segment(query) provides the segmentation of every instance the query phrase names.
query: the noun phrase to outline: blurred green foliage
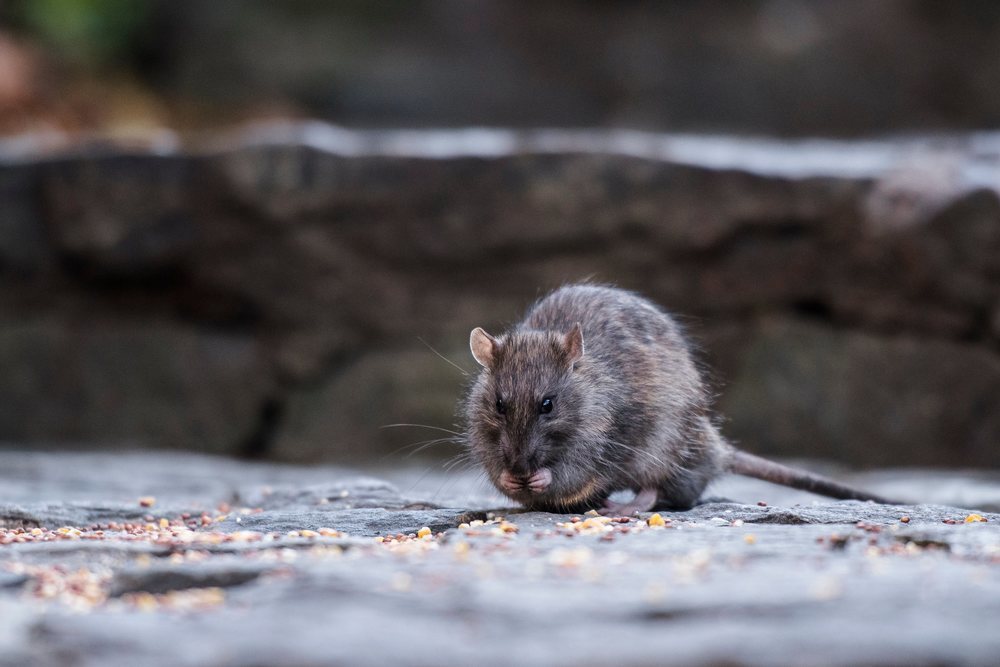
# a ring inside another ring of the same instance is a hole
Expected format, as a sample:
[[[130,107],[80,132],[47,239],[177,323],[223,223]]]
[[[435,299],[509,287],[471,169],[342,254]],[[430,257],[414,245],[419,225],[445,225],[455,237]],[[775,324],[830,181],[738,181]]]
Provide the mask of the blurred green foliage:
[[[4,13],[13,25],[34,35],[68,61],[87,67],[100,67],[111,64],[127,55],[134,46],[149,18],[153,3],[143,0],[20,0],[9,4]]]

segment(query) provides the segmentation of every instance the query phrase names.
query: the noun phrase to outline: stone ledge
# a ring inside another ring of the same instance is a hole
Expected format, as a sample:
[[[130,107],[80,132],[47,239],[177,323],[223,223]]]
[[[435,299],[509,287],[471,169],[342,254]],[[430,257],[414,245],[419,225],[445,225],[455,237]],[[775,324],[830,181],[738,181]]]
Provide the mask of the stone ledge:
[[[174,665],[248,667],[261,664],[368,665],[400,664],[571,665],[596,662],[629,665],[801,664],[802,655],[820,656],[824,665],[988,663],[1000,650],[1000,640],[987,621],[1000,613],[1000,514],[935,505],[887,506],[856,502],[754,505],[711,501],[688,512],[662,513],[665,525],[505,510],[505,520],[477,509],[479,498],[469,495],[469,510],[412,509],[421,496],[400,503],[389,484],[342,470],[247,464],[197,456],[123,456],[124,482],[106,496],[101,478],[109,469],[110,455],[30,455],[20,462],[37,471],[44,497],[32,497],[26,487],[0,499],[35,505],[37,519],[51,529],[68,517],[123,523],[135,521],[136,503],[121,502],[121,494],[157,490],[149,527],[42,531],[31,542],[0,544],[0,665]],[[265,488],[272,510],[216,505],[235,488]],[[180,506],[203,507],[209,520],[188,529],[174,513]],[[53,498],[47,470],[80,499],[70,506]],[[396,537],[423,524],[434,529],[427,537]],[[330,506],[347,488],[355,509]],[[8,488],[6,474],[18,475],[16,464],[0,468],[0,489]],[[188,468],[195,474],[191,488],[175,485]],[[421,495],[440,486],[437,478],[421,488]],[[0,519],[11,520],[10,505],[1,505]],[[82,508],[94,508],[100,515],[78,515]],[[15,464],[19,455],[4,453],[2,459]]]

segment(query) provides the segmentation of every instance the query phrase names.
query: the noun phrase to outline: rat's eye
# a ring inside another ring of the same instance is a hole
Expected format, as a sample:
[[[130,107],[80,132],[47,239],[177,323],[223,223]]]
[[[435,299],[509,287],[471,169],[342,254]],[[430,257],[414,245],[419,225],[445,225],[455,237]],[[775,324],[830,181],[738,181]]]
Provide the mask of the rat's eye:
[[[500,415],[506,414],[507,410],[507,406],[503,399],[498,397],[495,404],[496,410]]]
[[[552,397],[546,397],[539,403],[539,414],[547,414],[552,411],[554,406]]]

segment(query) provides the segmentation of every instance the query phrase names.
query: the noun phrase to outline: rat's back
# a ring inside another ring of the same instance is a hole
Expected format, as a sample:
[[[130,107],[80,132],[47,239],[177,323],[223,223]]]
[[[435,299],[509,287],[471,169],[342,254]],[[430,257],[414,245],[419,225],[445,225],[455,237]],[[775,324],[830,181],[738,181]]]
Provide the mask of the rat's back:
[[[519,328],[568,332],[577,322],[581,324],[584,335],[587,357],[628,367],[630,360],[641,361],[634,355],[648,355],[690,358],[687,345],[676,323],[670,316],[649,300],[629,291],[604,285],[580,284],[565,286],[554,291],[535,304],[528,313]]]

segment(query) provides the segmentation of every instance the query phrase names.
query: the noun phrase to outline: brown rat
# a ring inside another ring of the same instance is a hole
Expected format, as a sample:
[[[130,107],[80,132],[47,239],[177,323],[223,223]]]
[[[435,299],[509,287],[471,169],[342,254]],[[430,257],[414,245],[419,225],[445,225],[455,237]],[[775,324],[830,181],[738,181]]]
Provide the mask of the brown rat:
[[[709,482],[727,471],[838,498],[888,502],[876,496],[845,487],[833,481],[762,459],[733,447],[719,434],[710,414],[710,396],[693,359],[690,346],[676,322],[656,305],[634,293],[612,287],[585,284],[562,287],[537,302],[512,330],[495,338],[479,327],[472,331],[470,343],[474,358],[483,368],[467,395],[464,406],[467,444],[494,484],[503,493],[530,509],[570,511],[597,508],[604,513],[627,514],[656,507],[686,509],[696,502]],[[612,492],[630,489],[637,494],[632,501],[620,505],[607,499]]]

